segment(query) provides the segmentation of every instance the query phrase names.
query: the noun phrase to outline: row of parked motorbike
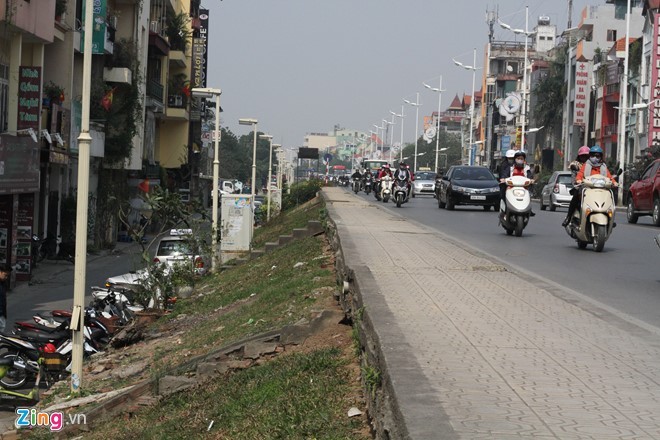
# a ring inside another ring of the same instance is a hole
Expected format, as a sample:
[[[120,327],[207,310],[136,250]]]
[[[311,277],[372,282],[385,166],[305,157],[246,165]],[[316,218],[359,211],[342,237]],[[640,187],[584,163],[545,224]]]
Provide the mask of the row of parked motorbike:
[[[71,312],[66,310],[54,310],[47,314],[34,314],[32,321],[15,322],[13,330],[0,335],[0,401],[12,400],[22,404],[28,401],[36,401],[34,393],[24,394],[18,391],[35,384],[37,389],[41,380],[48,387],[70,374],[71,369],[73,342],[70,328]],[[133,304],[131,291],[126,289],[93,287],[92,292],[92,301],[85,310],[84,331],[84,356],[86,357],[104,350],[114,335],[133,320],[136,312],[141,311],[143,307]]]

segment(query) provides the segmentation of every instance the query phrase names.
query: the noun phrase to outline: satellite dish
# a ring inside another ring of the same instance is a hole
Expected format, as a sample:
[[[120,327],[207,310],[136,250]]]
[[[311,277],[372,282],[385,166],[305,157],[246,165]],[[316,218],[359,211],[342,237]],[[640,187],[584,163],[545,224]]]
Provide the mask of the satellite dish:
[[[510,94],[500,102],[499,111],[500,115],[505,117],[512,116],[518,113],[520,109],[521,105],[521,101],[520,97],[516,94]]]
[[[507,65],[506,68],[507,72],[511,72],[513,71],[513,67],[511,65]]]

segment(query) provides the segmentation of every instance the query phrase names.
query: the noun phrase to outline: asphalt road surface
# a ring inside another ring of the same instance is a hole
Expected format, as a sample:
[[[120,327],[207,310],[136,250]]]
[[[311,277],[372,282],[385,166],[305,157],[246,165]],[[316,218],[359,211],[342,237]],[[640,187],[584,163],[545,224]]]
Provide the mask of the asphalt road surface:
[[[650,217],[641,217],[637,225],[627,224],[624,210],[620,210],[616,215],[617,226],[608,240],[602,253],[595,253],[591,245],[585,250],[579,250],[575,241],[568,236],[561,224],[567,210],[560,208],[555,212],[540,211],[538,202],[534,201],[533,208],[537,215],[533,217],[521,237],[507,236],[504,229],[498,225],[497,213],[492,211],[486,212],[480,207],[459,206],[453,211],[438,208],[437,200],[430,195],[418,196],[398,209],[394,204],[375,201],[374,195],[367,196],[362,192],[357,195],[370,200],[396,213],[436,229],[481,251],[496,257],[510,265],[574,291],[644,323],[660,328],[660,251],[653,239],[660,229],[651,225]]]

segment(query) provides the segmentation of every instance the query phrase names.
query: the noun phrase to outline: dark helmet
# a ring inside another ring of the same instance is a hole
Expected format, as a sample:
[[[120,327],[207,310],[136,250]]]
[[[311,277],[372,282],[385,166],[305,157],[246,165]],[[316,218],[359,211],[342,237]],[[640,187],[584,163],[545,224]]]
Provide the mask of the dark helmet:
[[[399,163],[399,167],[401,168],[405,168],[407,167],[406,163],[402,161],[402,162]]]

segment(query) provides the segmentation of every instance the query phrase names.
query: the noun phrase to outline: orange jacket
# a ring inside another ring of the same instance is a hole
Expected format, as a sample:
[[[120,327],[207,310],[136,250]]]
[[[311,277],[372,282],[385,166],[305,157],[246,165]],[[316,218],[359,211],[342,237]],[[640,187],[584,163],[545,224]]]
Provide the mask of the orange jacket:
[[[585,169],[587,165],[588,162],[585,162],[580,169],[575,179],[577,181],[575,182],[580,182],[584,179],[585,175]],[[601,165],[595,166],[592,165],[590,175],[596,175],[600,174]],[[613,180],[610,171],[605,166],[607,177]]]

